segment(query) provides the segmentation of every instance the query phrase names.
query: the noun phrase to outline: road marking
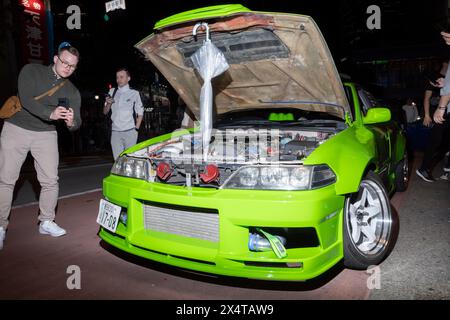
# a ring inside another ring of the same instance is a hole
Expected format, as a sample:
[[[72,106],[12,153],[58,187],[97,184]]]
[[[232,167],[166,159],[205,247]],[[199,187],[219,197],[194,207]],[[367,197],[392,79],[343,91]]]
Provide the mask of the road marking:
[[[88,167],[91,168],[99,167],[108,166],[112,167],[114,163],[110,163],[108,162],[109,163],[93,164],[88,164],[73,166],[68,165],[66,166],[59,167],[59,170],[62,171],[72,170],[82,168]]]
[[[65,195],[57,198],[59,200],[72,197],[86,194],[95,192],[102,191],[102,188],[98,188],[90,190],[76,193]],[[14,206],[13,205],[12,209],[16,209],[25,207],[38,204],[40,203],[37,201],[36,201],[28,203]]]

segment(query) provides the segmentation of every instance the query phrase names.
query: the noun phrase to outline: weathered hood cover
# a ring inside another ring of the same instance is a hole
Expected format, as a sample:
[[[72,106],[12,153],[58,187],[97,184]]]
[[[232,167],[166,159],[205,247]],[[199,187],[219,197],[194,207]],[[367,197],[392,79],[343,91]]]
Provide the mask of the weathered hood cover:
[[[344,119],[346,113],[351,114],[341,81],[328,48],[317,26],[311,17],[293,14],[252,12],[236,12],[229,15],[205,19],[194,19],[162,27],[140,42],[136,46],[161,72],[198,118],[199,111],[200,92],[203,80],[193,67],[190,57],[203,43],[206,35],[200,30],[196,39],[191,35],[195,24],[200,21],[209,23],[211,41],[223,52],[230,66],[226,72],[213,80],[215,112],[219,114],[229,111],[239,109],[277,107],[291,107],[326,112]],[[313,101],[316,103],[304,103]]]

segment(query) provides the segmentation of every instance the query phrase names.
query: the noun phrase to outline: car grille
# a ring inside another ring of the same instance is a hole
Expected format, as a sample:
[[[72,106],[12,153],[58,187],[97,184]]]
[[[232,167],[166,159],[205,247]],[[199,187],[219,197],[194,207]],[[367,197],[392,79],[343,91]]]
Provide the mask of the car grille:
[[[219,242],[219,217],[218,210],[191,207],[177,206],[155,203],[143,202],[144,222],[145,229],[163,232],[188,237],[206,240],[215,242]]]

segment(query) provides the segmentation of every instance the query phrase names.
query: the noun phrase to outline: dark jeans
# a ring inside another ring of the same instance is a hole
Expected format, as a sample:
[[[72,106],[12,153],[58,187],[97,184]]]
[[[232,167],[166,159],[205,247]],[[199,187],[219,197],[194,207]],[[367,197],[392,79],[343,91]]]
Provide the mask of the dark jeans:
[[[435,123],[431,130],[427,145],[425,149],[422,164],[420,168],[422,170],[430,170],[433,164],[435,157],[444,153],[450,150],[450,117],[448,113],[446,116],[446,120],[443,124],[439,124]],[[447,162],[448,167],[450,164],[450,155]]]

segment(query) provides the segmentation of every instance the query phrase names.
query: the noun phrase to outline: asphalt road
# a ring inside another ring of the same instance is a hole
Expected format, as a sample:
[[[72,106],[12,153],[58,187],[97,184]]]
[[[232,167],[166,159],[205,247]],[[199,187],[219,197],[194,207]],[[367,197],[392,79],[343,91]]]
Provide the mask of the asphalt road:
[[[369,298],[375,300],[391,300],[400,299],[405,300],[416,299],[425,300],[450,299],[450,181],[437,181],[433,183],[425,182],[414,173],[409,187],[399,200],[399,210],[400,226],[399,237],[392,253],[380,266],[380,288],[372,290]],[[441,165],[437,165],[434,171],[434,176],[438,177],[442,174]],[[412,171],[415,172],[417,161]]]
[[[98,227],[96,220],[101,191],[88,192],[88,187],[96,189],[101,185],[101,179],[109,170],[110,165],[94,165],[61,171],[61,194],[67,195],[59,200],[56,221],[69,232],[59,239],[38,234],[37,218],[38,208],[36,204],[17,206],[12,212],[5,247],[0,252],[0,299],[80,299],[95,300],[99,299],[204,300],[280,300],[343,299],[355,300],[378,299],[386,300],[399,299],[450,299],[450,243],[449,238],[450,216],[450,183],[441,180],[429,185],[413,175],[410,187],[407,192],[395,194],[390,202],[400,215],[400,234],[394,251],[380,266],[379,286],[368,288],[370,274],[365,271],[357,271],[346,269],[339,265],[320,277],[311,281],[300,283],[269,282],[235,278],[210,276],[187,271],[153,262],[121,252],[101,241],[97,235]],[[80,276],[79,288],[70,288],[70,278],[73,268],[79,268]],[[73,192],[77,195],[70,196],[65,192]],[[25,199],[20,196],[15,200]]]
[[[60,197],[70,196],[76,194],[88,191],[97,190],[101,189],[102,185],[102,179],[109,174],[113,162],[108,162],[101,160],[92,161],[80,164],[63,163],[59,171],[59,177]],[[39,198],[40,187],[36,175],[34,168],[25,165],[22,170],[20,177],[16,184],[13,202],[13,206],[19,206],[32,203],[37,202]]]
[[[312,299],[367,299],[369,292],[366,285],[367,274],[363,271],[348,270],[338,266],[320,278],[308,283],[290,283],[268,282],[234,278],[209,276],[179,269],[142,259],[119,251],[100,240],[97,235],[98,227],[96,220],[101,192],[97,191],[59,200],[56,222],[67,229],[68,234],[60,238],[53,238],[39,234],[36,220],[38,209],[37,204],[14,209],[12,213],[5,246],[0,252],[0,299],[145,299],[204,300],[219,299],[223,300]],[[66,285],[69,278],[67,271],[70,266],[80,267],[81,275],[80,290],[69,290]]]

